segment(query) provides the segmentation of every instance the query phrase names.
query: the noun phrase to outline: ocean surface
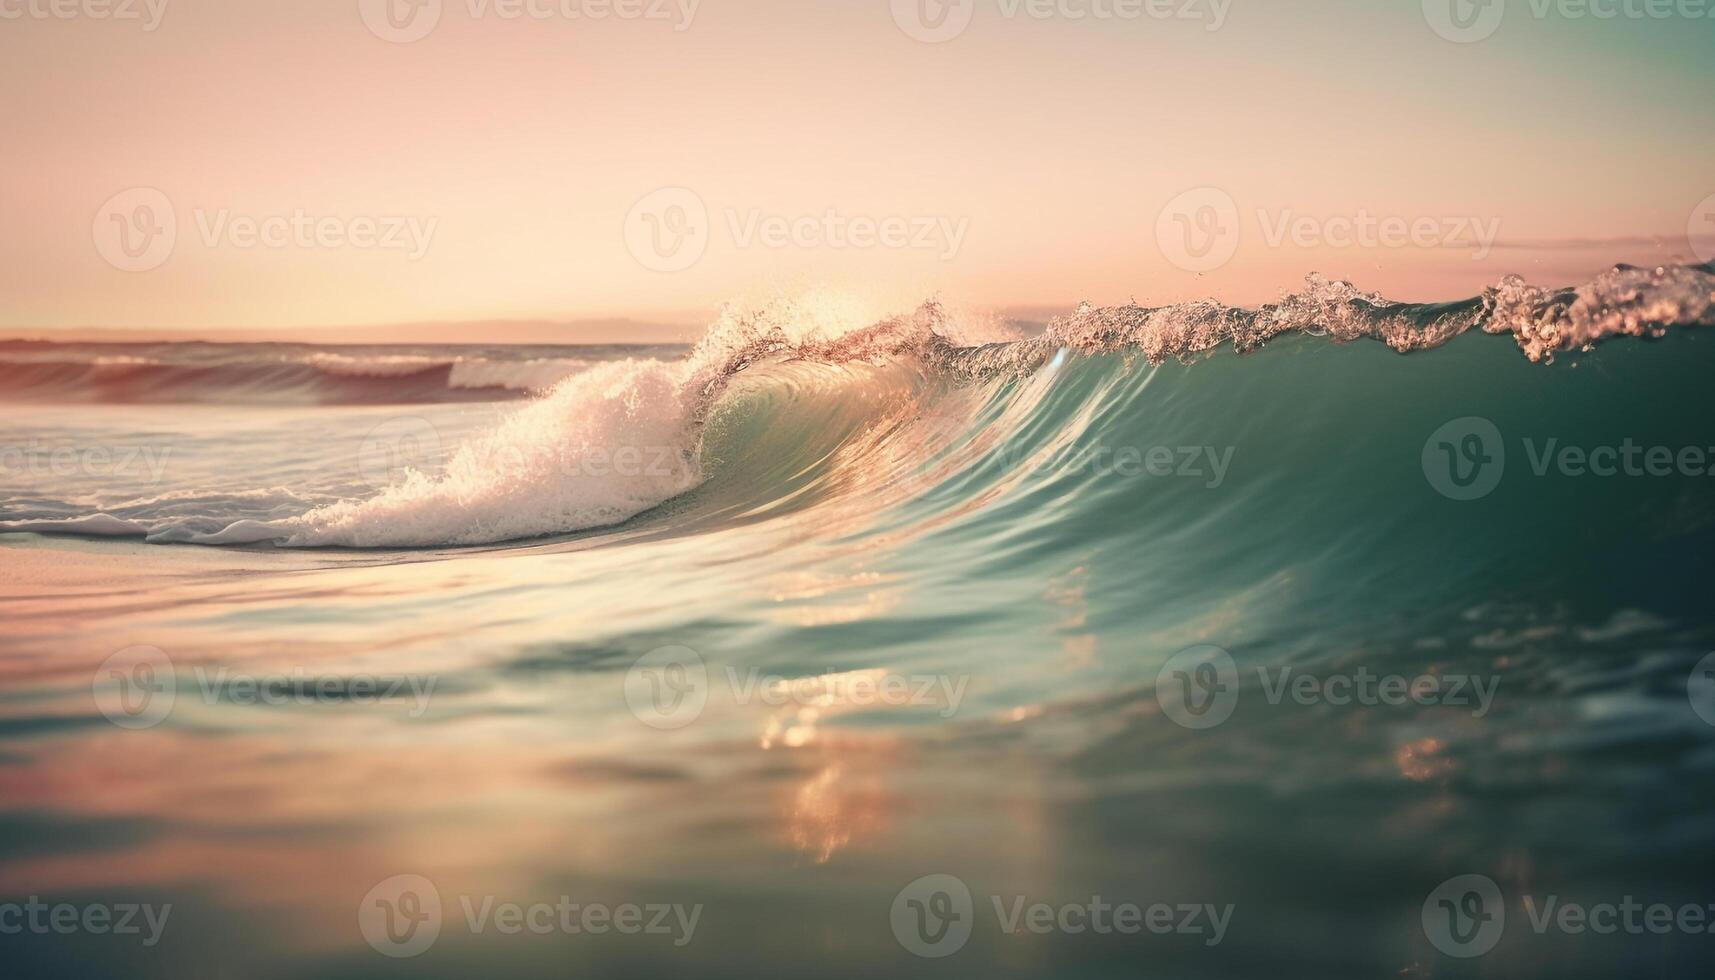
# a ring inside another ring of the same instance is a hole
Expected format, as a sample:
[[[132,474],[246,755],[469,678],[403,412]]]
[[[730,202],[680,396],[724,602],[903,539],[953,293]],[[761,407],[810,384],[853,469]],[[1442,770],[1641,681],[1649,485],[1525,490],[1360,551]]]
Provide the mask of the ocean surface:
[[[48,925],[0,934],[9,975],[103,977],[460,977],[475,976],[1586,977],[1707,975],[1715,959],[1715,685],[1715,334],[1715,266],[1618,268],[1572,289],[1508,280],[1468,300],[1408,306],[1322,279],[1268,307],[1080,308],[1025,336],[997,335],[934,304],[876,323],[849,323],[793,300],[727,311],[695,346],[433,347],[0,343],[0,931],[7,906],[138,907],[141,931]],[[1578,928],[1631,905],[1667,908],[1671,927]]]

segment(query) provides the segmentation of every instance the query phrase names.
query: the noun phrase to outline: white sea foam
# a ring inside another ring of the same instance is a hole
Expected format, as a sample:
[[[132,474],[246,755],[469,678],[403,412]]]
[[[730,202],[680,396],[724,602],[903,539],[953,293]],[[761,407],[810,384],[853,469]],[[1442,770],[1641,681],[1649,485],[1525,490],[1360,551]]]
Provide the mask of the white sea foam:
[[[545,358],[522,361],[499,361],[480,358],[462,358],[453,364],[448,381],[449,387],[471,389],[494,388],[540,392],[548,390],[567,378],[589,367],[590,361],[566,358]]]
[[[305,362],[325,373],[349,377],[391,377],[406,376],[453,364],[451,359],[414,355],[379,355],[355,356],[341,353],[320,352],[309,356]]]
[[[227,529],[191,540],[215,543],[276,537],[293,546],[393,547],[484,543],[615,524],[691,488],[701,479],[696,457],[695,401],[683,388],[685,365],[634,360],[600,364],[561,383],[542,399],[520,409],[491,432],[459,447],[438,476],[410,470],[403,480],[370,497],[322,506],[292,520]]]

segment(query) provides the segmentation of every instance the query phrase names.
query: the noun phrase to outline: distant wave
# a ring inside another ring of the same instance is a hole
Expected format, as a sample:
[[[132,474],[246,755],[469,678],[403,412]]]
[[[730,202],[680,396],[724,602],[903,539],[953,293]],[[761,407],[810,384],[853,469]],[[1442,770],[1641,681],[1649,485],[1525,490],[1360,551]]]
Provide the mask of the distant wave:
[[[179,356],[172,350],[162,356],[117,355],[71,345],[46,345],[41,351],[14,346],[0,350],[0,400],[123,404],[208,403],[402,404],[519,398],[545,391],[591,364],[591,360],[566,356],[512,359],[457,355],[308,353],[283,354],[260,344],[253,353],[236,344],[222,348],[220,355]]]
[[[290,546],[411,547],[482,544],[570,533],[622,523],[697,488],[709,477],[709,420],[729,408],[735,383],[746,378],[746,397],[768,404],[768,420],[751,439],[772,447],[763,457],[726,443],[716,455],[731,472],[731,457],[742,456],[773,475],[747,474],[753,489],[835,458],[861,460],[877,493],[938,482],[920,471],[954,436],[969,445],[991,445],[1007,431],[978,409],[999,402],[1013,429],[1028,428],[1043,392],[1031,379],[1070,356],[1139,355],[1153,363],[1194,359],[1226,345],[1243,354],[1289,332],[1341,343],[1371,338],[1403,353],[1435,348],[1470,330],[1509,336],[1528,360],[1542,363],[1615,337],[1656,337],[1671,329],[1715,325],[1715,265],[1614,269],[1579,287],[1548,289],[1511,277],[1468,301],[1403,305],[1342,282],[1311,278],[1303,290],[1255,309],[1205,302],[1163,307],[1080,308],[1030,339],[985,343],[938,302],[864,326],[831,326],[792,300],[726,311],[684,359],[631,358],[588,364],[541,358],[508,363],[396,354],[355,356],[325,352],[263,367],[225,364],[212,368],[230,388],[235,375],[258,370],[257,388],[280,384],[279,373],[386,386],[551,388],[488,433],[459,445],[436,473],[411,472],[372,495],[315,502],[270,500],[267,509],[217,505],[207,514],[189,514],[182,494],[168,508],[146,500],[96,513],[58,507],[0,522],[0,530],[138,536],[152,541],[232,544],[269,541]],[[1118,414],[1136,393],[1121,380],[1087,408],[1088,418]],[[75,370],[159,377],[162,364],[84,362]],[[592,472],[584,463],[622,448],[636,450],[632,465]],[[1067,426],[1056,439],[1059,448],[1076,450],[1081,431]],[[73,369],[38,360],[18,369],[49,373]]]

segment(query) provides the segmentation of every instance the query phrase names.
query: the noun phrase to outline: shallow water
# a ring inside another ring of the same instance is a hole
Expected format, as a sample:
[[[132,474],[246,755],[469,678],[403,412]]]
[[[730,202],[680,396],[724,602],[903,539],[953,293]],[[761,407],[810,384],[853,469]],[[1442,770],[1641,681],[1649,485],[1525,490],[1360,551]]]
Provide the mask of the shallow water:
[[[4,937],[24,973],[149,976],[804,975],[1204,976],[1682,976],[1715,963],[1715,934],[1534,930],[1540,903],[1710,905],[1715,706],[1700,678],[1715,634],[1707,598],[1715,531],[1709,337],[1688,329],[1530,362],[1528,340],[1473,331],[1424,351],[1282,334],[1260,351],[1153,363],[1081,322],[1047,342],[1007,347],[779,351],[700,376],[697,351],[536,352],[580,367],[536,402],[304,397],[167,404],[11,404],[0,445],[78,449],[59,469],[13,465],[4,487],[5,635],[0,640],[0,901],[172,904],[158,939],[50,933]],[[1504,895],[1505,932],[1481,957],[1450,956],[1429,925],[1443,881],[1485,875]],[[663,907],[663,931],[568,933],[555,910],[507,931],[493,909],[565,902]],[[1030,930],[1036,904],[1174,906],[1135,934],[1078,927],[1079,914]],[[123,470],[87,449],[153,448]],[[1585,472],[1612,447],[1616,476]]]

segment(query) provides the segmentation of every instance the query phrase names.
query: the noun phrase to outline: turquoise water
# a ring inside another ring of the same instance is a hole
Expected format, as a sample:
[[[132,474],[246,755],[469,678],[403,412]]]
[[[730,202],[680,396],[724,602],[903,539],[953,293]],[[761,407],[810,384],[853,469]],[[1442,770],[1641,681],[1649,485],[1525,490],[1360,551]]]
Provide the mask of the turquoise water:
[[[1709,907],[1715,707],[1709,698],[1715,439],[1707,393],[1715,347],[1693,328],[1522,357],[1538,334],[1471,330],[1430,348],[1270,332],[1265,348],[1152,362],[1099,315],[1013,345],[863,344],[747,353],[702,372],[705,350],[554,352],[569,378],[536,400],[390,398],[316,386],[270,401],[204,392],[199,404],[12,404],[0,446],[155,448],[160,470],[75,459],[8,472],[0,688],[0,902],[172,906],[156,942],[83,930],[0,936],[24,976],[1252,976],[1262,971],[1317,977],[1690,975],[1715,963],[1715,936],[1689,927],[1603,934],[1535,920],[1543,905]],[[1474,305],[1411,310],[1417,330],[1470,326]],[[660,930],[600,928],[629,904]],[[1136,906],[1135,931],[1120,930],[1112,906]]]

